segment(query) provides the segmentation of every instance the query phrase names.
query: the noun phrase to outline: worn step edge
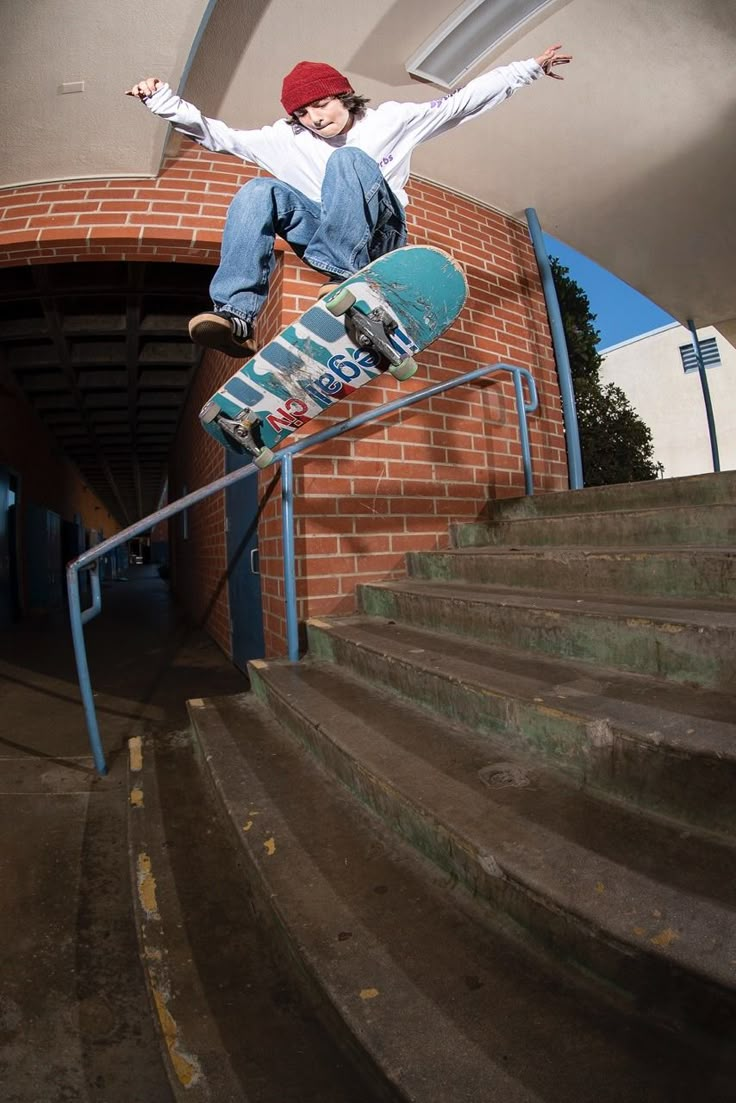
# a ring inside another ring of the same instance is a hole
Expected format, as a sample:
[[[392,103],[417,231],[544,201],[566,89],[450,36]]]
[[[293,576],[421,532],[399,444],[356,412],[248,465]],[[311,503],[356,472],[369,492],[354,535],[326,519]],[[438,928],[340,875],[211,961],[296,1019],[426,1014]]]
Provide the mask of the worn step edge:
[[[140,737],[132,737],[128,746],[128,842],[133,890],[132,895],[141,959],[153,1015],[160,1037],[166,1071],[176,1100],[194,1103],[248,1103],[241,1084],[228,1062],[225,1049],[214,1021],[200,1012],[207,1007],[207,1000],[193,966],[172,873],[167,861],[163,826],[152,746]],[[192,1006],[199,1009],[198,1015],[191,1015]]]
[[[597,696],[592,688],[580,689],[581,678],[590,681],[597,671],[580,665],[476,644],[468,659],[468,646],[462,638],[388,623],[367,635],[362,617],[353,617],[330,621],[313,617],[307,624],[310,656],[350,669],[425,708],[477,731],[510,736],[517,751],[541,755],[577,777],[581,784],[644,809],[733,839],[736,831],[736,724],[689,716],[609,696]],[[637,696],[658,691],[666,697],[667,689],[642,676],[617,674],[614,683],[630,683]],[[519,675],[519,665],[531,668]]]
[[[610,510],[606,512],[574,513],[500,520],[489,523],[456,522],[450,525],[450,542],[456,547],[517,544],[531,546],[571,544],[571,534],[580,531],[585,537],[578,542],[573,536],[572,541],[592,545],[617,543],[636,546],[684,544],[695,545],[704,540],[707,546],[733,546],[736,542],[736,508],[730,502],[705,506],[675,506],[657,509]]]
[[[482,585],[497,584],[523,588],[583,593],[641,595],[726,601],[736,600],[736,549],[728,547],[579,547],[563,545],[524,547],[490,545],[429,552],[408,552],[405,558],[409,577],[431,580],[464,580]]]
[[[731,609],[714,611],[674,602],[618,602],[591,594],[579,599],[546,593],[529,593],[501,587],[404,580],[395,582],[359,584],[356,591],[358,606],[361,612],[436,630],[443,629],[478,640],[583,661],[727,691],[732,687],[736,656],[736,613]]]
[[[599,512],[603,508],[629,508],[652,499],[651,506],[657,508],[668,508],[674,505],[728,504],[736,500],[736,470],[658,480],[615,484],[581,489],[538,493],[534,495],[491,500],[487,505],[491,519],[581,513],[590,511]]]
[[[426,1067],[418,1068],[410,1041],[421,1021],[429,1021],[442,1013],[402,972],[390,949],[380,944],[351,905],[340,897],[306,852],[255,773],[247,768],[215,702],[198,701],[187,703],[211,783],[217,793],[226,822],[239,846],[264,913],[270,913],[271,930],[313,998],[319,1001],[324,1022],[371,1086],[375,1100],[399,1103],[444,1103],[448,1085],[426,1080]],[[444,1070],[460,1082],[474,1081],[474,1093],[459,1095],[457,1099],[473,1103],[482,1089],[499,1093],[499,1098],[532,1103],[538,1098],[519,1091],[500,1065],[493,1064],[444,1015],[441,1041]],[[275,722],[258,699],[247,701],[242,698],[243,721],[272,727]],[[291,868],[282,876],[273,858],[280,852],[300,854],[298,879]],[[351,932],[350,945],[324,946],[327,915],[331,930]],[[374,1001],[374,993],[389,999],[390,1011]],[[322,784],[329,785],[329,775],[323,775]]]
[[[436,773],[422,759],[401,753],[374,724],[362,732],[360,761],[351,750],[350,732],[366,725],[350,713],[336,718],[334,710],[329,723],[321,713],[322,695],[306,684],[297,667],[265,663],[251,670],[252,689],[279,721],[309,746],[328,769],[403,837],[501,915],[517,924],[520,933],[527,931],[535,943],[563,961],[634,996],[658,1020],[680,1028],[685,1024],[733,1038],[736,1010],[736,990],[703,959],[702,931],[692,932],[681,919],[684,895],[569,844],[493,810],[477,791]],[[644,947],[635,931],[652,927],[650,910],[639,928],[630,901],[640,897],[657,902],[662,928]],[[694,914],[720,917],[715,926],[735,938],[724,909],[700,900]],[[425,799],[430,789],[441,793],[454,818]],[[498,841],[512,830],[515,838],[511,843]],[[329,673],[330,680],[344,679],[344,674]],[[466,822],[463,828],[456,826],[458,817]],[[606,886],[599,894],[595,885]]]

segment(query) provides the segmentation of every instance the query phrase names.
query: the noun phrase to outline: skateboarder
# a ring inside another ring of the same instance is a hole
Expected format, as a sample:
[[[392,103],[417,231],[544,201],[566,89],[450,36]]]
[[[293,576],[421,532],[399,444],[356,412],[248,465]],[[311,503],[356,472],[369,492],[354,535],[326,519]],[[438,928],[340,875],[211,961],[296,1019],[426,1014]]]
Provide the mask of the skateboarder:
[[[266,170],[271,176],[252,179],[241,188],[230,203],[222,241],[221,260],[210,287],[214,308],[193,318],[188,328],[193,342],[244,360],[256,351],[252,325],[265,303],[274,262],[274,239],[277,234],[286,240],[298,256],[330,281],[319,291],[324,294],[372,260],[406,243],[405,205],[411,153],[417,145],[483,113],[545,74],[562,80],[553,70],[571,60],[558,45],[547,48],[539,57],[498,67],[442,98],[420,103],[387,102],[368,110],[366,98],[356,94],[347,78],[328,64],[302,61],[282,80],[282,104],[289,117],[257,130],[236,130],[217,120],[207,118],[158,78],[145,78],[125,93],[140,98],[151,111],[211,151],[231,153]]]

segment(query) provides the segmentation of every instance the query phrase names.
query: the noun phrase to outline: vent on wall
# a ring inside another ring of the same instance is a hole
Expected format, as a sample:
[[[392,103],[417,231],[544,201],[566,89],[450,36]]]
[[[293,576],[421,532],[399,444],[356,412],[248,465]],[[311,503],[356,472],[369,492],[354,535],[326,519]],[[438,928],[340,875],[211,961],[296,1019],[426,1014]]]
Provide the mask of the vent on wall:
[[[449,89],[455,86],[462,77],[505,39],[556,0],[466,0],[422,45],[406,63],[406,69],[412,75]]]
[[[721,362],[720,354],[716,337],[698,340],[703,361],[705,367],[718,366]],[[683,367],[685,373],[693,372],[698,370],[698,363],[696,353],[692,344],[680,346],[679,350]]]

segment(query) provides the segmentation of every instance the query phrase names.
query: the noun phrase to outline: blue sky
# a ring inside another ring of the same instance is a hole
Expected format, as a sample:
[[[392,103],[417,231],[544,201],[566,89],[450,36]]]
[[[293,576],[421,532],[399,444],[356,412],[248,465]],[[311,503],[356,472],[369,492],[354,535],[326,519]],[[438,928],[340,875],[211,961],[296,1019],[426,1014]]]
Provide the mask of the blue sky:
[[[544,237],[549,255],[558,259],[569,271],[570,277],[576,281],[588,296],[592,313],[597,316],[593,324],[600,333],[599,349],[603,349],[674,321],[667,313],[636,291],[590,260],[546,233]]]

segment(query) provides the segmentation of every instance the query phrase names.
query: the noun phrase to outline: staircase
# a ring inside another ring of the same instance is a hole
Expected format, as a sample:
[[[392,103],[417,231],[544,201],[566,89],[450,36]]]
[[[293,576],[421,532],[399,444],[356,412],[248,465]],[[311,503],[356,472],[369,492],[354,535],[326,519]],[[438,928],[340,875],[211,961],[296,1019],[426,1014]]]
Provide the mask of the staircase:
[[[202,763],[247,868],[260,915],[372,1099],[446,1103],[558,1101],[609,1103],[733,1099],[736,1014],[736,473],[535,496],[493,503],[486,523],[454,526],[449,550],[408,555],[406,580],[360,587],[358,615],[308,623],[309,655],[299,664],[253,662],[250,695],[189,703]]]

